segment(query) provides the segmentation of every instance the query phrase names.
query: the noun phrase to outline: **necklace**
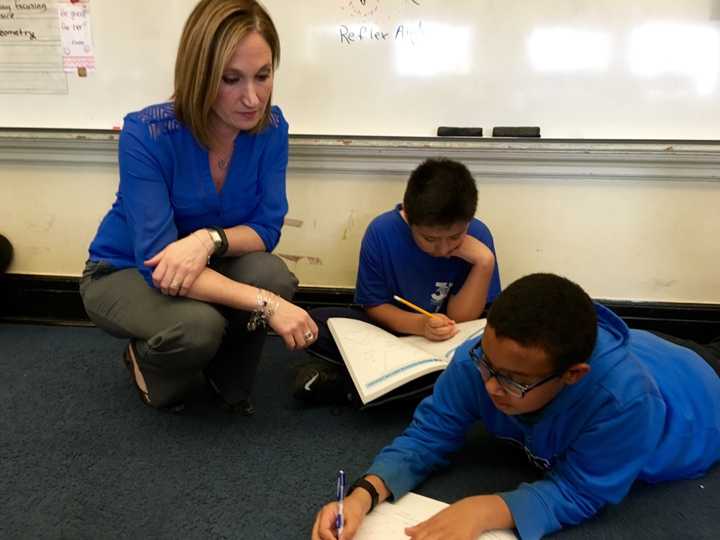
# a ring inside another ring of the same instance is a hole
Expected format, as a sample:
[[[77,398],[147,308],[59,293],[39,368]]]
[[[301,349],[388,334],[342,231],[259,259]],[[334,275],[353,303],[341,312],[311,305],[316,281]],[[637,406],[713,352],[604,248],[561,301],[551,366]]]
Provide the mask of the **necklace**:
[[[224,171],[228,166],[230,161],[233,154],[233,149],[231,149],[229,153],[227,155],[220,157],[218,157],[216,163],[219,170]]]

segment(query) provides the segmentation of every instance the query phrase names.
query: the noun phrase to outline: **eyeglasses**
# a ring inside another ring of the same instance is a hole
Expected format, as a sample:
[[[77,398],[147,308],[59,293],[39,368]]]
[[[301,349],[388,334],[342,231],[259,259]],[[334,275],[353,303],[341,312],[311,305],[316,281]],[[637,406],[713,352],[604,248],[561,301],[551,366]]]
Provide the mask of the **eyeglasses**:
[[[528,392],[560,376],[563,372],[556,372],[535,383],[528,385],[521,384],[506,376],[501,374],[491,367],[485,354],[481,346],[481,342],[478,342],[469,352],[470,356],[481,374],[482,379],[486,382],[492,378],[495,378],[500,387],[509,394],[515,397],[522,399]]]

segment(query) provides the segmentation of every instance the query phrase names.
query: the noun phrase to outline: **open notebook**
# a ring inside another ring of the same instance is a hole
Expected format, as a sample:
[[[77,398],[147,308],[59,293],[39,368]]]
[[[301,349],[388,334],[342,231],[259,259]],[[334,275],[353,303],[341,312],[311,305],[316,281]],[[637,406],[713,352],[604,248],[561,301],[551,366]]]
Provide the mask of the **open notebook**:
[[[398,337],[372,324],[353,319],[343,318],[329,318],[328,326],[339,349],[362,401],[365,404],[411,381],[430,373],[444,370],[452,359],[455,350],[467,340],[481,336],[487,320],[481,319],[456,324],[459,331],[452,339],[441,342],[430,341],[420,336]]]
[[[404,529],[424,521],[449,505],[447,503],[409,492],[395,503],[384,502],[365,517],[354,540],[407,540]],[[517,536],[511,530],[495,530],[486,532],[479,536],[477,540],[517,540]]]

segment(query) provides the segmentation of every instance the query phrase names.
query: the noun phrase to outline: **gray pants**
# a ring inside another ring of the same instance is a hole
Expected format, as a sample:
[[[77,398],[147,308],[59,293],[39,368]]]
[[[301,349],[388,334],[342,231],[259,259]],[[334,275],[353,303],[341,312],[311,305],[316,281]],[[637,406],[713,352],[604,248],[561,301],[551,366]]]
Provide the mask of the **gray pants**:
[[[131,340],[154,407],[181,401],[201,371],[211,379],[223,399],[230,404],[249,398],[267,332],[264,328],[249,332],[246,327],[250,313],[183,297],[168,296],[148,286],[136,268],[116,270],[106,263],[88,261],[80,282],[80,291],[87,314],[96,325],[114,336]],[[298,281],[280,258],[265,252],[255,252],[232,258],[223,258],[211,263],[214,269],[233,280],[271,291],[289,300],[295,293]]]

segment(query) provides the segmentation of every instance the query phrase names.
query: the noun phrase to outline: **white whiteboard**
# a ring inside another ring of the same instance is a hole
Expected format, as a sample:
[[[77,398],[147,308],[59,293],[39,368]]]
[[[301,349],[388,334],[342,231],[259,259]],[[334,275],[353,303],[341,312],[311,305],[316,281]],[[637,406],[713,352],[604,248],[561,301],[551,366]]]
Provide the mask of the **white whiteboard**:
[[[282,55],[273,100],[283,108],[294,134],[400,136],[432,136],[440,125],[484,127],[487,136],[493,126],[540,126],[543,138],[669,139],[720,139],[720,0],[264,0],[281,33]],[[124,113],[167,98],[171,92],[174,57],[182,25],[196,0],[89,0],[97,69],[86,78],[67,75],[67,94],[0,94],[0,127],[109,129],[120,124]],[[0,70],[0,78],[14,75]]]

